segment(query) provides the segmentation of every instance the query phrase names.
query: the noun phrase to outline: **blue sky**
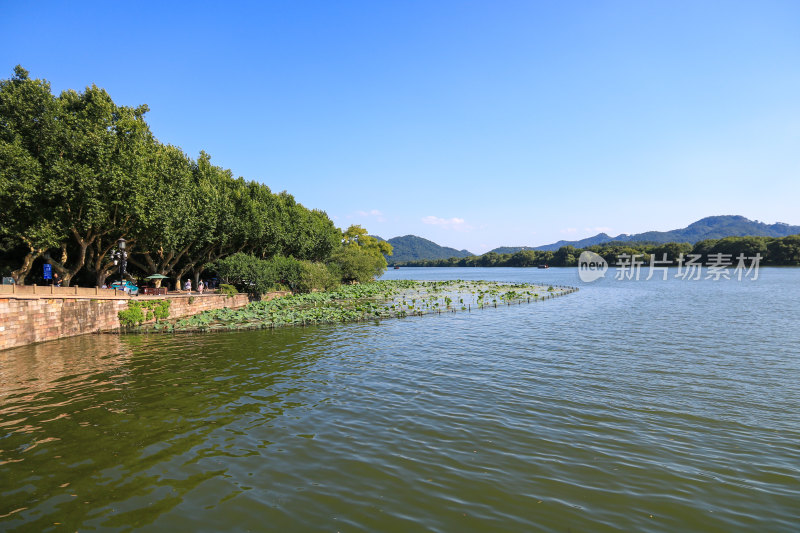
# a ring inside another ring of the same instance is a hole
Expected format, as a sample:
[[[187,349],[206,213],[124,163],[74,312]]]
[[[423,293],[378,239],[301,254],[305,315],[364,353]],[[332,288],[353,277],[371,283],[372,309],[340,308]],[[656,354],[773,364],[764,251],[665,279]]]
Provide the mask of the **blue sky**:
[[[385,238],[414,233],[448,246],[482,252],[500,245],[542,245],[562,239],[578,239],[604,231],[612,234],[674,229],[711,214],[737,214],[768,222],[800,223],[800,2],[446,1],[201,3],[0,2],[0,77],[10,77],[16,63],[51,82],[55,92],[97,83],[123,105],[149,104],[148,122],[160,141],[180,146],[193,157],[205,149],[216,164],[294,195],[305,206],[324,209],[342,228],[357,222]]]

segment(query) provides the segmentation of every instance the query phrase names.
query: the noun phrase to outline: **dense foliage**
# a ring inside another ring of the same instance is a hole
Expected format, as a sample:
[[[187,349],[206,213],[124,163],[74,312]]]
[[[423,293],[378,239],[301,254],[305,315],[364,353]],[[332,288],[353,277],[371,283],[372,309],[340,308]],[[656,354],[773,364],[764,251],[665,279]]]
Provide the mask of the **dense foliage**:
[[[556,251],[522,250],[514,253],[502,254],[489,252],[480,256],[407,262],[406,266],[494,267],[531,267],[540,265],[559,266],[576,266],[581,252],[586,250],[595,252],[602,256],[608,263],[613,265],[620,254],[641,254],[646,261],[653,254],[660,262],[666,253],[667,259],[675,264],[681,254],[699,254],[705,262],[710,254],[731,254],[734,259],[740,254],[750,257],[761,254],[761,265],[800,265],[800,234],[780,238],[762,237],[732,237],[704,240],[692,245],[688,243],[666,243],[612,242],[579,249],[569,245],[563,246]]]
[[[169,317],[170,300],[150,300],[144,301],[130,300],[128,304],[128,309],[117,312],[121,326],[128,328],[134,327],[139,325],[143,322],[155,319],[157,323]]]
[[[339,284],[340,279],[336,272],[331,270],[324,263],[301,260],[277,255],[269,259],[260,259],[252,255],[238,253],[215,262],[213,268],[221,278],[231,284],[240,291],[257,295],[276,290],[289,290],[299,293],[306,293],[318,290],[332,289]]]
[[[362,226],[350,226],[343,234],[343,246],[335,250],[328,261],[344,282],[366,282],[381,274],[387,267],[386,256],[391,256],[393,252],[392,246],[387,242],[368,235],[367,231]]]
[[[0,273],[24,284],[34,271],[40,274],[42,263],[49,263],[65,284],[103,285],[110,274],[117,271],[112,258],[119,237],[127,240],[129,271],[141,277],[160,273],[176,281],[193,275],[195,282],[220,260],[241,253],[261,260],[281,256],[300,261],[307,274],[298,281],[303,284],[310,275],[320,285],[327,272],[312,264],[328,261],[332,253],[343,249],[343,235],[324,212],[305,208],[286,192],[274,193],[266,185],[234,177],[230,171],[212,164],[210,156],[203,151],[195,161],[176,147],[158,142],[144,119],[148,106],[131,107],[116,105],[106,91],[93,85],[80,92],[69,90],[53,96],[48,81],[30,78],[28,72],[18,65],[12,78],[0,81],[0,204],[4,210],[0,223]]]

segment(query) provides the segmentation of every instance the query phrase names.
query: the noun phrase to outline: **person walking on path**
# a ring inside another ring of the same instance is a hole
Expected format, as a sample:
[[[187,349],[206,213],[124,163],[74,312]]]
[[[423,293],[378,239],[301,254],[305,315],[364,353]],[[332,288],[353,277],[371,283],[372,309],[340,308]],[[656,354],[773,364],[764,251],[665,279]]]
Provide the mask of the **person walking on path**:
[[[192,286],[191,279],[187,279],[184,285],[184,290],[190,292],[191,292],[192,288]]]

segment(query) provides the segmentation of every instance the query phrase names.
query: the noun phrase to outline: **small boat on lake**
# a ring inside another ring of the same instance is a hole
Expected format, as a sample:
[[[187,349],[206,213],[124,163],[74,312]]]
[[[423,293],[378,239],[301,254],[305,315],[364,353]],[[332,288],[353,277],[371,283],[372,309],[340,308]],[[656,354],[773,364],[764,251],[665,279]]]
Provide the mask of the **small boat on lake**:
[[[549,265],[545,264],[541,265],[538,265],[538,268],[541,269],[546,269],[550,268]]]

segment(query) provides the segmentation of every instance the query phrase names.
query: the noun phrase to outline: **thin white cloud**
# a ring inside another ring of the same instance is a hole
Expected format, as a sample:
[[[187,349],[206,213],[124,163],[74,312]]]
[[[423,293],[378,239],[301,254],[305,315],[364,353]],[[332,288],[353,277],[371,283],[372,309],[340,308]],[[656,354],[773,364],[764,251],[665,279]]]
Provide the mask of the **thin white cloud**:
[[[347,218],[354,218],[355,216],[362,217],[373,217],[378,222],[385,222],[386,220],[381,211],[377,209],[372,209],[368,211],[362,210],[356,211],[354,215],[348,215]]]
[[[560,230],[560,233],[567,234],[572,234],[577,232],[577,228],[565,228]]]
[[[421,220],[424,224],[440,226],[446,229],[450,229],[460,231],[465,231],[472,228],[466,223],[465,219],[456,217],[448,218],[443,218],[430,215],[422,218]]]

